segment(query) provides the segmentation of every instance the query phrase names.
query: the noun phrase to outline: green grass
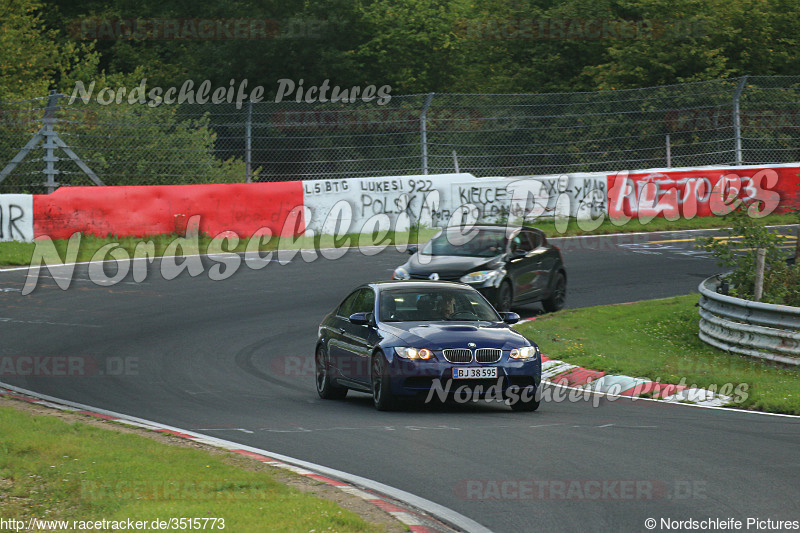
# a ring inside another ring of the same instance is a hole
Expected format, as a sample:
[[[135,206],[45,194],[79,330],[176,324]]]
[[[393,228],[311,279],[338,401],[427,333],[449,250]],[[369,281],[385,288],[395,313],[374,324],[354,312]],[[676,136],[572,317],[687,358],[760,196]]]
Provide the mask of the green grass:
[[[607,219],[597,228],[589,231],[581,229],[577,221],[571,218],[565,228],[552,221],[543,221],[532,225],[544,231],[550,237],[600,234],[722,228],[730,227],[727,217],[697,217],[689,220],[668,221],[659,217],[644,225],[635,219],[618,226]],[[317,236],[313,238],[281,239],[274,237],[264,243],[254,241],[254,247],[261,252],[273,251],[278,249],[323,248],[350,246],[368,246],[378,244],[414,244],[427,241],[438,230],[425,228],[415,229],[408,233],[389,232],[385,237],[371,234],[351,234],[335,239],[330,235]],[[106,244],[116,243],[132,257],[138,243],[152,241],[155,248],[155,256],[162,256],[174,240],[184,236],[171,234],[143,237],[120,237],[112,235],[101,237],[90,235],[82,236],[76,261],[86,261],[108,257],[95,257],[96,252]],[[35,243],[0,242],[0,266],[29,265],[35,247]],[[765,225],[797,224],[797,216],[792,214],[773,214],[759,220]],[[199,235],[197,251],[178,248],[176,253],[206,253],[214,239],[207,235]],[[225,243],[224,251],[219,240],[214,243],[217,247],[216,251],[244,252],[248,248],[249,238],[242,238],[234,248]],[[64,259],[68,246],[68,239],[55,239],[53,243],[60,256]]]
[[[714,385],[721,393],[723,385],[730,383],[735,387],[747,384],[747,398],[736,406],[741,408],[780,413],[800,414],[800,373],[797,369],[784,367],[763,361],[725,353],[702,342],[698,336],[698,294],[666,299],[561,311],[519,325],[518,330],[538,343],[546,356],[590,369],[648,379],[665,383],[693,385],[704,388]]]
[[[0,266],[7,265],[28,265],[30,261],[35,245],[32,243],[10,242],[0,242]]]
[[[241,238],[235,247],[228,242],[205,235],[198,236],[196,250],[192,248],[173,247],[170,253],[176,255],[200,253],[244,252],[249,249],[261,252],[307,248],[321,249],[334,247],[413,244],[426,241],[432,237],[437,230],[423,229],[409,233],[399,233],[389,232],[386,236],[367,234],[352,234],[341,236],[335,239],[331,236],[299,237],[297,239],[273,237],[265,242],[253,241],[251,249],[247,246],[251,244],[249,238]],[[76,262],[107,259],[112,258],[104,254],[94,255],[104,246],[110,243],[119,243],[115,250],[124,249],[131,258],[140,243],[153,242],[155,256],[162,257],[176,239],[183,238],[183,235],[170,234],[142,237],[124,237],[114,236],[100,237],[92,235],[81,236]],[[36,243],[2,242],[0,246],[0,266],[29,265]],[[67,257],[69,239],[54,239],[53,243],[57,252],[62,260]],[[217,249],[208,250],[212,243]]]
[[[243,459],[230,453],[213,453],[188,447],[172,446],[141,435],[120,432],[81,422],[68,422],[52,416],[32,415],[10,407],[0,407],[0,513],[1,517],[25,520],[30,517],[67,520],[147,520],[177,518],[225,518],[225,531],[374,531],[383,529],[338,506],[333,502],[292,488],[276,480],[274,470],[257,463],[261,469],[246,469],[234,463]]]

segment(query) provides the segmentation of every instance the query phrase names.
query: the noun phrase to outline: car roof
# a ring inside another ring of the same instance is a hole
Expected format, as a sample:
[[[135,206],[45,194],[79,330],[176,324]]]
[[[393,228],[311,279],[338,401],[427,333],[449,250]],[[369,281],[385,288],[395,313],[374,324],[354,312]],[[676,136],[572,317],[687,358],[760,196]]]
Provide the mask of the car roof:
[[[501,229],[510,229],[513,231],[511,232],[523,229],[543,234],[545,233],[538,228],[530,226],[513,224],[482,223],[473,225],[463,224],[452,225],[442,228],[444,230],[456,228],[495,229],[496,230]]]
[[[398,288],[402,287],[407,288],[451,288],[465,290],[463,289],[474,291],[475,289],[465,284],[459,282],[438,280],[387,280],[370,283],[364,286],[370,286],[379,290]]]

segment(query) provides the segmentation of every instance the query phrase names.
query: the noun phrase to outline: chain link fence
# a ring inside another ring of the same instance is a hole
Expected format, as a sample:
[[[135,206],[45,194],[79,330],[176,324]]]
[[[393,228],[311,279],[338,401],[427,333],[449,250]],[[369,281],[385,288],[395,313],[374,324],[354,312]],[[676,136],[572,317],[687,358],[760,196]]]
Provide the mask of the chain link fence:
[[[281,181],[411,174],[469,172],[479,177],[569,173],[580,171],[610,172],[659,167],[687,167],[709,165],[770,164],[800,161],[800,77],[747,77],[638,89],[577,93],[525,94],[433,94],[394,96],[384,105],[360,100],[350,103],[246,102],[238,108],[235,104],[191,104],[150,106],[143,104],[83,102],[65,95],[53,95],[33,100],[0,103],[0,193],[46,193],[60,186],[170,184]]]

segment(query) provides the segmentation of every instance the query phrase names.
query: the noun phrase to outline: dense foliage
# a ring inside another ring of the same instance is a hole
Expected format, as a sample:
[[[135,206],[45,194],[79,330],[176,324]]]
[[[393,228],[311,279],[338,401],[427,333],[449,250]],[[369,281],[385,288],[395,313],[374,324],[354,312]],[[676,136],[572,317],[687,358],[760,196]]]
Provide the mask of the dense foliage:
[[[749,75],[800,75],[800,4],[793,0],[503,0],[380,0],[279,2],[272,0],[240,0],[236,2],[165,2],[150,0],[9,0],[0,10],[0,48],[3,60],[0,66],[0,99],[8,100],[41,95],[46,88],[71,89],[76,79],[91,80],[101,73],[129,75],[141,68],[152,84],[179,85],[184,79],[210,80],[217,86],[245,78],[274,92],[280,78],[304,79],[307,86],[329,79],[332,85],[390,84],[395,95],[425,92],[528,93],[630,88]],[[136,39],[97,33],[102,24],[121,20],[178,21],[183,29],[186,19],[267,23],[265,37],[245,32],[245,38],[215,35],[213,39],[194,38],[190,35]]]
[[[456,148],[462,170],[485,176],[604,170],[616,166],[659,166],[664,160],[664,138],[669,134],[673,166],[712,164],[731,160],[730,103],[741,75],[751,76],[741,105],[751,134],[744,141],[748,155],[760,161],[795,160],[796,130],[789,105],[797,103],[795,81],[757,76],[800,75],[800,4],[794,0],[443,0],[336,0],[207,2],[136,0],[7,0],[0,9],[0,161],[10,160],[38,129],[45,99],[14,105],[7,102],[44,97],[50,89],[73,95],[77,82],[100,87],[135,87],[146,77],[148,87],[180,87],[189,80],[223,88],[246,80],[249,87],[264,87],[264,103],[274,100],[282,79],[309,86],[391,87],[392,104],[374,115],[365,102],[327,105],[340,121],[351,120],[351,138],[340,134],[337,124],[316,128],[317,115],[282,114],[265,107],[253,110],[252,180],[420,172],[418,119],[427,93],[438,92],[427,115],[431,172],[451,172]],[[174,106],[148,107],[124,105],[62,111],[58,129],[107,184],[219,182],[245,180],[245,112],[222,107],[175,111]],[[3,185],[3,192],[39,192],[42,152],[32,152]],[[65,162],[65,183],[83,184],[83,172]],[[757,127],[785,108],[777,120],[790,121],[787,127]],[[652,86],[705,80],[714,82],[657,88]],[[139,36],[128,31],[136,23],[150,32]],[[210,38],[199,33],[202,23],[212,28]],[[492,93],[519,95],[498,100]],[[467,98],[443,93],[482,94]],[[380,122],[389,131],[371,131]]]
[[[756,264],[757,251],[763,248],[766,252],[762,302],[800,307],[800,264],[788,265],[786,260],[789,255],[783,247],[787,241],[775,229],[766,227],[760,224],[757,219],[748,214],[748,206],[742,204],[730,217],[732,228],[728,230],[720,230],[725,236],[698,238],[698,244],[716,256],[719,266],[732,270],[726,278],[728,285],[727,292],[732,296],[752,300],[755,292]]]

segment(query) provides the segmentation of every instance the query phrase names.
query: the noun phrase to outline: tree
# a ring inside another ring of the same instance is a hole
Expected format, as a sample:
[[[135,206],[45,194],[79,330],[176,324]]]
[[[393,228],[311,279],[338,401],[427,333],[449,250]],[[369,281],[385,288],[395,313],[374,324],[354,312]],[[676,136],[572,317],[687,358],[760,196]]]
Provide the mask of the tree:
[[[12,101],[42,97],[65,72],[82,69],[96,61],[91,49],[77,43],[59,41],[59,31],[44,27],[40,11],[43,5],[36,0],[11,0],[0,8],[0,47],[3,57],[0,67],[0,101]]]

